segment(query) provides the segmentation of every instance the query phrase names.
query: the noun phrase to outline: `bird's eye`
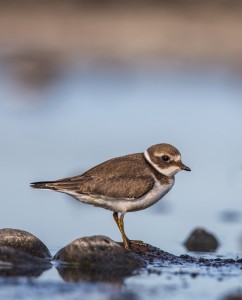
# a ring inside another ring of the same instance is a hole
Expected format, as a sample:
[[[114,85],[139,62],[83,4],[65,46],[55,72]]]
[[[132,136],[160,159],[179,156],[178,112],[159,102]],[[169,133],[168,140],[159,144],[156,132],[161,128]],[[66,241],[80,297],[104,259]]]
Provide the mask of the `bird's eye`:
[[[163,161],[168,162],[170,159],[170,157],[166,155],[164,155],[161,157]]]

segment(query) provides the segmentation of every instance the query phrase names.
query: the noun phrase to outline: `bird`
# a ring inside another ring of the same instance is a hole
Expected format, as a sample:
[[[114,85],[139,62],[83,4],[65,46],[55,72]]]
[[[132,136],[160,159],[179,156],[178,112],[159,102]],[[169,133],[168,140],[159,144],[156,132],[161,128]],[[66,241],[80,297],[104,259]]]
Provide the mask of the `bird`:
[[[123,245],[126,249],[130,249],[131,240],[127,238],[124,228],[124,217],[127,212],[133,212],[145,209],[153,205],[166,195],[174,185],[175,179],[175,174],[182,170],[191,171],[189,167],[183,164],[181,160],[181,154],[173,145],[162,143],[149,147],[145,152],[130,154],[110,159],[94,167],[80,175],[61,179],[53,181],[34,182],[30,184],[32,188],[52,190],[67,194],[84,203],[89,204],[109,210],[113,212],[113,218],[118,227],[122,237]]]

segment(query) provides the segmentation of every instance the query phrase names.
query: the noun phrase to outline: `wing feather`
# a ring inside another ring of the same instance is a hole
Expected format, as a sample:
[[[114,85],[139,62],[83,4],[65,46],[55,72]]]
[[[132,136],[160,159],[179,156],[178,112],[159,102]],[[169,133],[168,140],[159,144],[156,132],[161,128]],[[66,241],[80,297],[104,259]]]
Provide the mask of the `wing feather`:
[[[123,198],[127,198],[131,199],[140,197],[148,192],[154,185],[154,180],[150,177],[146,176],[142,176],[134,178],[132,177],[124,176],[108,177],[108,176],[103,178],[97,177],[88,177],[80,178],[76,181],[66,182],[59,182],[54,185],[57,190],[65,189],[63,190],[71,190],[81,194],[87,194],[105,196],[118,199]]]
[[[65,192],[69,190],[81,194],[87,194],[99,196],[104,196],[116,199],[125,198],[133,199],[138,198],[145,194],[153,188],[155,181],[148,168],[142,154],[135,154],[117,158],[115,158],[105,162],[91,169],[82,175],[63,179],[52,182],[49,182],[47,188]]]

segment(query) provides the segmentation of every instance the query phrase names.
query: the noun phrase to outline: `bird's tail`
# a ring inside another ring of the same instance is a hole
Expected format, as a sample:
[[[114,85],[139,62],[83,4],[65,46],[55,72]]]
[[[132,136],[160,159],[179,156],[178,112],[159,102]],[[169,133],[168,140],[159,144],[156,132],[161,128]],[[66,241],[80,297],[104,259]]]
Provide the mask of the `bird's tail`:
[[[41,182],[34,182],[29,185],[33,188],[40,189],[46,189],[57,190],[57,188],[55,184],[55,182],[51,181],[45,181]]]

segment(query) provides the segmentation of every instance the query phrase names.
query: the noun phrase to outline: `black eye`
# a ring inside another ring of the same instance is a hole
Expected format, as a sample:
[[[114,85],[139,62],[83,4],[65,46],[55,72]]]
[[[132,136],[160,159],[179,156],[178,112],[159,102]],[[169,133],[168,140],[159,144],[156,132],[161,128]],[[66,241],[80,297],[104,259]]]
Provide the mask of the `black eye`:
[[[170,157],[166,155],[164,155],[161,157],[163,161],[168,162],[170,159]]]

